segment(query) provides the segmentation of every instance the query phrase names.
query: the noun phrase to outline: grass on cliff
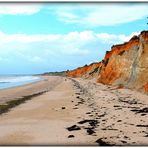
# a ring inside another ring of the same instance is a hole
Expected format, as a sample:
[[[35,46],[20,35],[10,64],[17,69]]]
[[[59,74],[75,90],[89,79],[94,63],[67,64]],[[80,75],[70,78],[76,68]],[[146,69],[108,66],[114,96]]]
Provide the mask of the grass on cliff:
[[[120,56],[124,54],[123,53],[126,51],[124,50],[119,53]]]
[[[9,101],[4,104],[1,104],[0,107],[0,114],[8,112],[10,109],[22,103],[23,103],[28,100],[32,99],[34,97],[41,95],[47,91],[42,91],[44,92],[41,92],[34,94],[26,96],[24,96],[24,97]]]
[[[96,67],[93,71],[88,74],[91,75],[92,75],[92,74],[97,72],[99,68],[100,67]]]
[[[109,61],[109,58],[107,58],[105,62],[104,60],[104,64],[106,67]]]

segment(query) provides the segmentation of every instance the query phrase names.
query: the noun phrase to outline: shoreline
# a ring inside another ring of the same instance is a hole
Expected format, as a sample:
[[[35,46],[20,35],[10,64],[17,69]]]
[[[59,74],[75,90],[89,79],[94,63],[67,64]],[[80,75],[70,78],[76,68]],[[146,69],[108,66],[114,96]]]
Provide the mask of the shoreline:
[[[5,104],[5,102],[10,101],[13,99],[21,98],[22,97],[26,96],[26,94],[27,92],[27,95],[31,95],[36,94],[39,90],[39,92],[42,91],[40,92],[47,90],[48,90],[48,78],[49,80],[51,76],[42,76],[42,79],[41,79],[37,81],[32,82],[25,84],[17,86],[16,86],[9,88],[0,89],[0,104]],[[7,94],[15,94],[12,96]],[[30,87],[33,90],[29,90]],[[3,100],[3,98],[6,98],[6,100]],[[41,88],[36,88],[39,86]]]
[[[29,100],[33,98],[41,95],[49,91],[50,90],[40,90],[39,92],[35,92],[31,94],[23,95],[20,96],[15,98],[11,98],[11,99],[1,104],[0,105],[0,115],[9,111],[11,110],[9,109],[11,109],[23,103],[24,103]],[[9,92],[10,90],[10,93],[12,89],[13,90],[21,88],[30,87],[31,85],[35,85],[39,84],[43,81],[48,81],[48,78],[49,80],[51,76],[41,76],[40,75],[41,79],[36,81],[25,84],[20,85],[8,88],[0,89],[0,94],[2,90],[3,91],[7,91]]]
[[[147,109],[148,101],[148,96],[137,92],[126,89],[116,89],[111,86],[106,86],[102,84],[98,84],[90,80],[75,79],[66,77],[54,76],[49,76],[46,81],[41,81],[40,83],[32,84],[23,87],[19,87],[12,90],[8,90],[4,93],[14,93],[11,97],[18,94],[18,89],[23,91],[19,95],[22,95],[24,90],[25,94],[27,94],[35,92],[37,93],[42,90],[47,91],[44,93],[36,96],[21,104],[10,109],[10,111],[5,114],[0,115],[0,145],[72,145],[95,145],[110,146],[117,145],[115,146],[124,145],[124,146],[131,145],[147,145],[147,120],[148,113]]]
[[[48,91],[42,90],[39,92],[34,92],[33,94],[21,95],[18,97],[11,98],[11,99],[1,104],[0,105],[0,115],[9,111],[11,110],[9,109],[11,109],[23,103],[24,103],[29,100],[40,95],[44,94],[44,93]],[[3,91],[7,91],[9,92],[10,91],[11,93],[11,90],[19,89],[20,87],[23,88],[24,88],[31,85],[35,85],[41,83],[41,81],[46,81],[48,79],[47,76],[39,76],[42,77],[41,79],[36,81],[25,84],[20,85],[6,88],[0,89],[0,94],[2,90]]]
[[[37,80],[32,80],[24,82],[18,82],[21,84],[15,84],[11,86],[3,87],[5,88],[0,88],[0,92],[2,90],[8,89],[15,88],[27,85],[38,82],[42,81],[46,76],[36,76],[40,78]],[[8,82],[2,82],[0,83],[4,83],[4,84]],[[11,83],[10,81],[9,83]],[[33,76],[33,75],[32,74],[32,76]]]

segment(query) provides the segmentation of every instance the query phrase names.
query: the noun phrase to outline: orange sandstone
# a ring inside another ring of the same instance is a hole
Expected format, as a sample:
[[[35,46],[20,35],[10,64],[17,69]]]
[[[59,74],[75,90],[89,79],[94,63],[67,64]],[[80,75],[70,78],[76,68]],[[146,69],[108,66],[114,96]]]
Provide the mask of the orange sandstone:
[[[71,77],[81,77],[87,78],[91,76],[89,74],[93,72],[93,74],[95,73],[94,69],[97,68],[100,70],[95,72],[98,74],[92,76],[96,77],[97,81],[97,82],[105,84],[121,86],[133,89],[139,90],[143,90],[147,92],[148,92],[148,40],[148,31],[142,31],[139,36],[135,36],[130,39],[129,41],[119,45],[116,45],[112,46],[111,51],[107,51],[105,56],[102,62],[94,63],[87,65],[68,72],[66,74]],[[84,75],[87,75],[87,77],[84,77]]]

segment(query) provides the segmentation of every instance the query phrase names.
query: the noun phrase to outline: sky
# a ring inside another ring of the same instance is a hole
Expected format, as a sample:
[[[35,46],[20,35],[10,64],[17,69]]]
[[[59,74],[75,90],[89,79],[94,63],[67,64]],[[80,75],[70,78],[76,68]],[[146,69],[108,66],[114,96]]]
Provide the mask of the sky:
[[[112,45],[124,43],[130,39],[133,35],[137,35],[144,30],[148,30],[147,20],[148,14],[148,3],[0,3],[0,74],[32,74],[56,71],[70,70],[93,62],[97,62],[102,60],[107,50],[110,50]]]

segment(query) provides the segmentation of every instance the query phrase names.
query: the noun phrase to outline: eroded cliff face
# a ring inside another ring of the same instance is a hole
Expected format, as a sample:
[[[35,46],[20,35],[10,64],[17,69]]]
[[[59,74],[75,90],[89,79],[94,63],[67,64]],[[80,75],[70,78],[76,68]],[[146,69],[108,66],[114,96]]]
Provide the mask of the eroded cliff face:
[[[111,51],[107,51],[105,56],[101,63],[99,61],[97,74],[92,75],[95,76],[97,80],[97,82],[105,84],[114,85],[120,86],[143,91],[148,92],[148,31],[142,31],[139,36],[134,36],[130,41],[123,44],[112,46]],[[70,74],[67,75],[74,77],[81,77],[85,75],[89,71],[91,66],[86,66],[79,68],[68,73]]]
[[[100,82],[105,84],[109,84],[122,86],[133,89],[140,90],[148,91],[146,88],[148,80],[148,31],[144,31],[138,36],[133,37],[130,41],[121,45],[113,46],[110,52],[110,56],[107,56],[108,52],[106,55],[104,59],[104,64],[98,78],[97,82]]]
[[[98,79],[97,82],[100,82],[106,84],[112,84],[117,83],[116,79],[117,81],[118,79],[118,85],[119,83],[123,84],[128,81],[129,78],[131,74],[132,66],[134,66],[134,65],[138,50],[139,50],[139,37],[135,36],[129,42],[119,45],[113,46],[111,49],[111,51],[107,52],[103,61],[102,71],[101,71]]]
[[[89,65],[86,65],[82,67],[80,67],[74,70],[67,72],[66,75],[72,77],[76,78],[77,77],[89,78],[93,78],[96,77],[97,79],[96,74],[99,73],[101,64],[103,63],[99,62],[97,63],[93,63]]]
[[[144,85],[144,88],[145,92],[148,92],[148,83]]]

